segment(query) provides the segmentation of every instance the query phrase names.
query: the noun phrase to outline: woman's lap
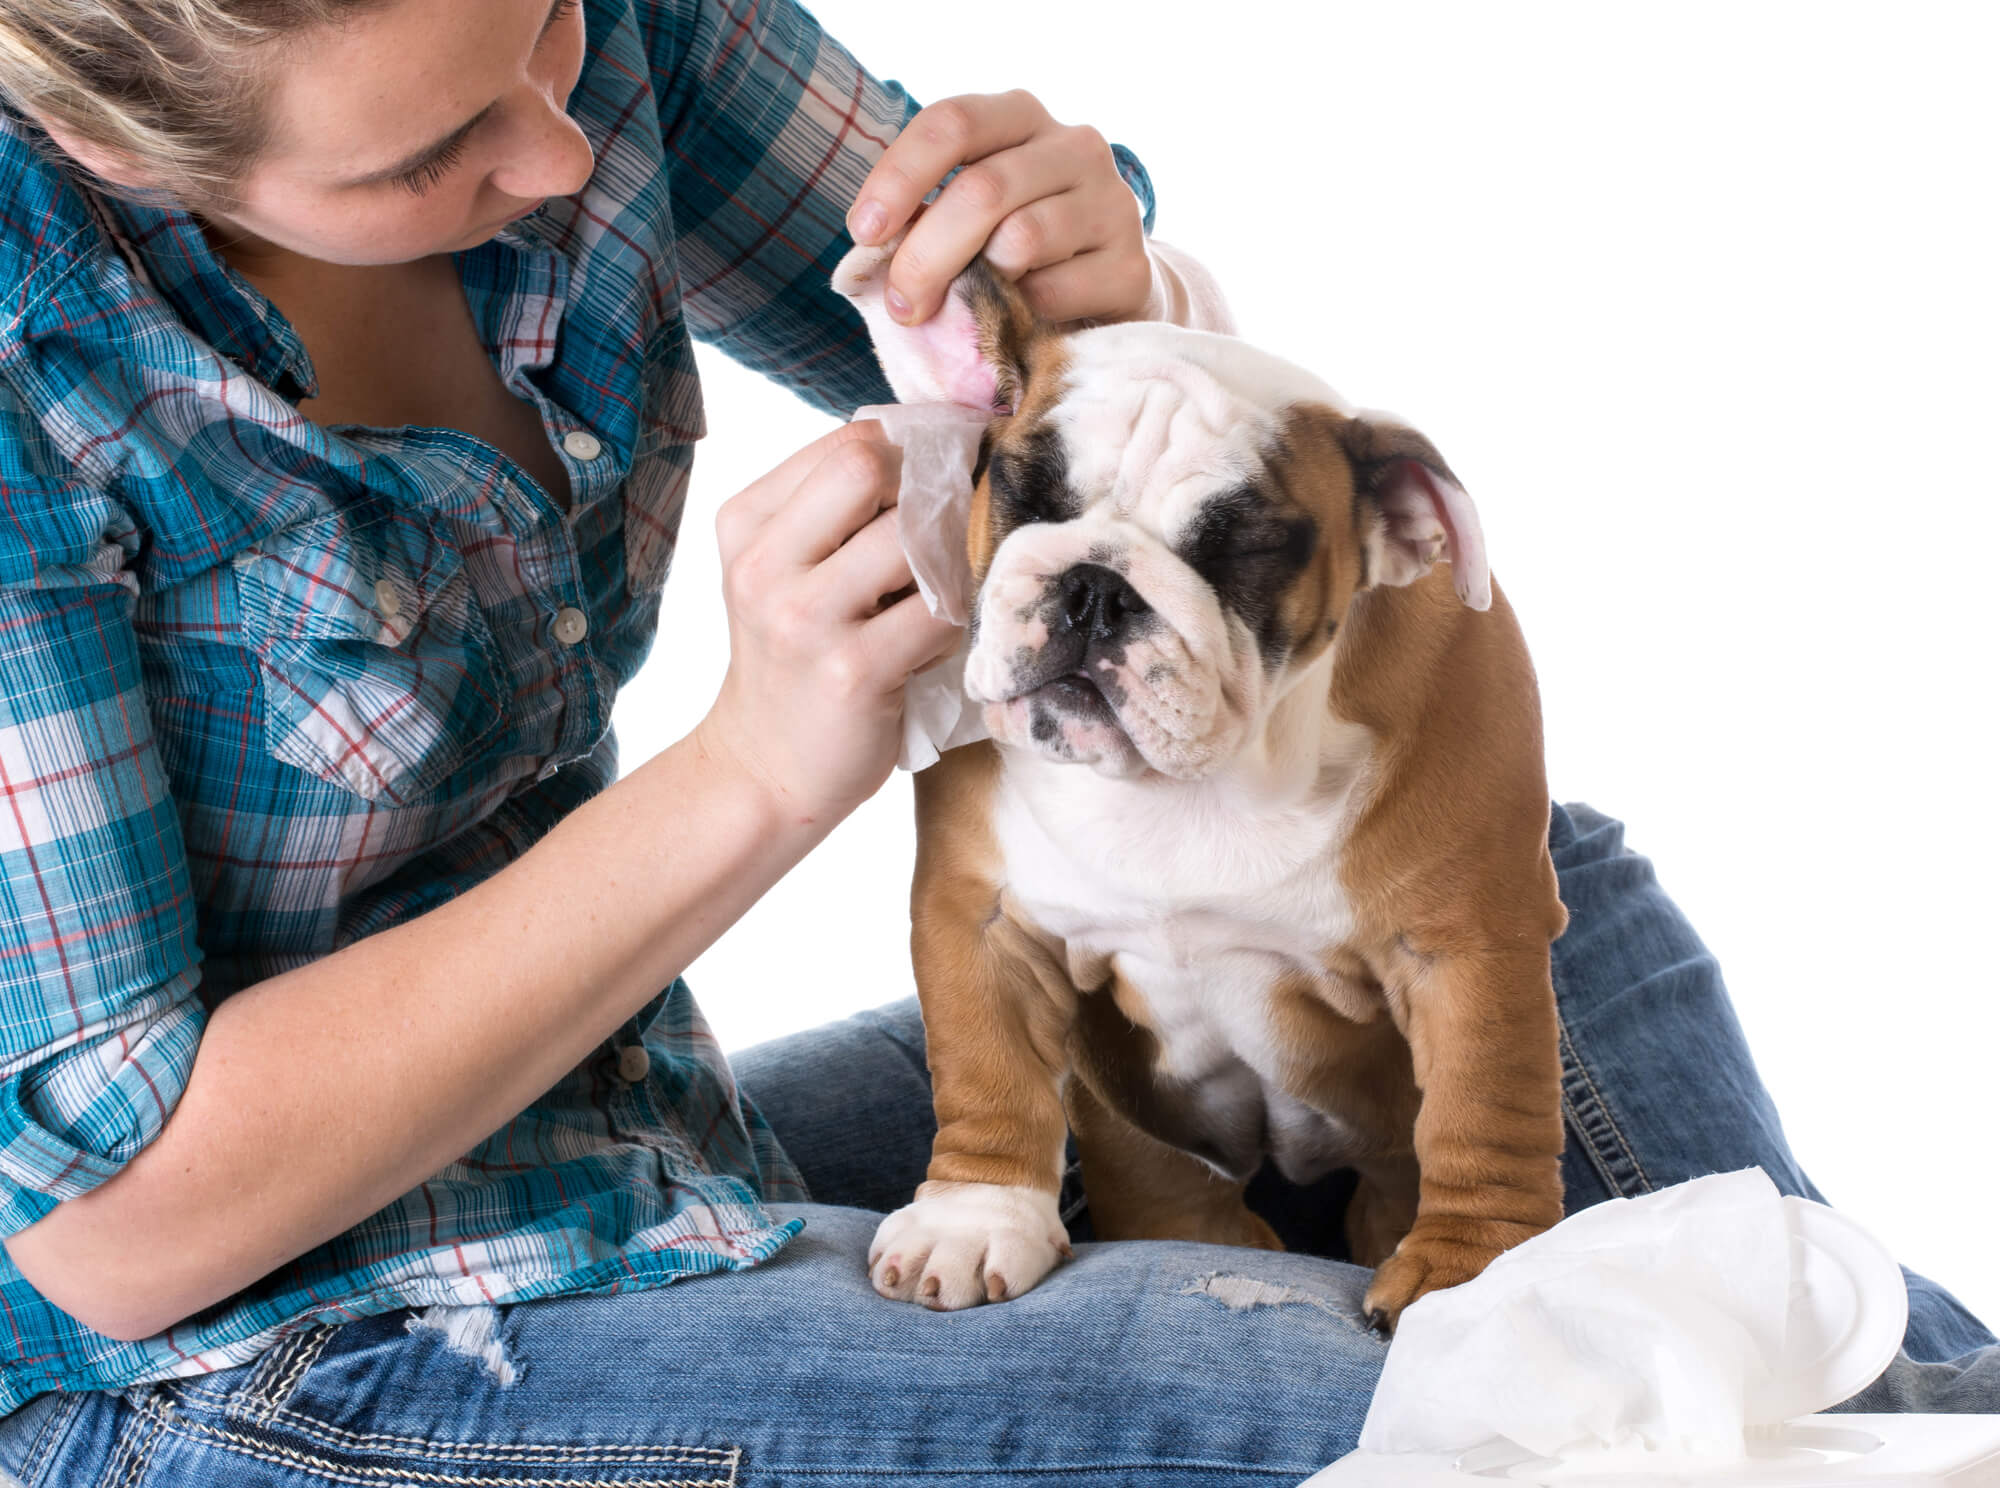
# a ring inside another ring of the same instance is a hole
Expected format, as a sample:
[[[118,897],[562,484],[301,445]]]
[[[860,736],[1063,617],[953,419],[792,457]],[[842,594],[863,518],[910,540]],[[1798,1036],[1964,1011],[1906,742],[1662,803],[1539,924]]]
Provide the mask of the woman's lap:
[[[776,1483],[921,1471],[931,1485],[1020,1483],[1038,1467],[1078,1483],[1292,1483],[1353,1446],[1384,1350],[1356,1315],[1367,1273],[1335,1259],[1156,1242],[1089,1246],[1021,1300],[941,1315],[876,1298],[865,1279],[864,1254],[880,1211],[903,1204],[924,1174],[932,1128],[920,1019],[909,1002],[748,1051],[735,1060],[740,1080],[798,1162],[815,1196],[805,1233],[767,1266],[655,1290],[438,1314],[436,1322],[495,1331],[498,1366],[402,1312],[322,1331],[238,1371],[121,1396],[47,1397],[0,1423],[0,1466],[38,1487],[107,1480],[128,1488],[187,1483],[273,1488],[394,1478],[472,1484]],[[1794,1160],[1752,1063],[1714,961],[1613,822],[1584,807],[1555,810],[1550,841],[1572,920],[1553,957],[1563,1037],[1566,1190],[1572,1208],[1754,1163],[1787,1191],[1817,1196]],[[1939,1287],[1913,1276],[1907,1349],[1856,1409],[2000,1411],[2000,1352],[1985,1329]],[[1320,1194],[1267,1193],[1294,1226],[1331,1235]]]
[[[124,1488],[295,1488],[341,1482],[739,1485],[754,1488],[840,1477],[870,1484],[913,1473],[935,1488],[1034,1482],[1037,1468],[1069,1485],[1292,1485],[1351,1448],[1386,1349],[1358,1317],[1368,1273],[1336,1261],[1171,1242],[1087,1246],[1035,1291],[1011,1304],[944,1315],[882,1300],[869,1288],[863,1262],[879,1213],[809,1205],[780,1209],[807,1217],[807,1230],[773,1261],[749,1272],[688,1280],[664,1289],[437,1313],[437,1320],[479,1330],[458,1342],[400,1312],[318,1332],[309,1349],[198,1380],[115,1395],[49,1397],[29,1405],[0,1455],[0,1464],[37,1488],[105,1482]],[[52,1417],[63,1440],[29,1462]]]
[[[1759,1165],[1783,1192],[1822,1199],[1792,1155],[1775,1108],[1757,1073],[1716,960],[1659,884],[1649,860],[1625,848],[1623,825],[1586,805],[1553,808],[1550,845],[1571,923],[1551,951],[1562,1038],[1565,1202],[1571,1212],[1613,1197],[1631,1197],[1706,1174]],[[734,1060],[741,1081],[798,1162],[816,1199],[890,1209],[908,1201],[928,1162],[932,1122],[920,1014],[913,999],[746,1051]],[[2000,1412],[2000,1356],[1990,1332],[1936,1283],[1908,1272],[1911,1309],[1905,1352],[1881,1383],[1853,1402],[1856,1409],[1977,1409]],[[1289,1241],[1329,1256],[1341,1254],[1338,1206],[1346,1190],[1338,1178],[1311,1190],[1290,1189],[1267,1172],[1252,1189],[1252,1201]],[[1977,1371],[1968,1356],[1987,1349]]]

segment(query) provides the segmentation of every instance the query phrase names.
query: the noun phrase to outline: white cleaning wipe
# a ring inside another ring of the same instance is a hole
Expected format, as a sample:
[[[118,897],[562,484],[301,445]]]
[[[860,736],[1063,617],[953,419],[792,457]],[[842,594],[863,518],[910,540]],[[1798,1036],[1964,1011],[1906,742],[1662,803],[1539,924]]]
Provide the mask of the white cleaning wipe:
[[[1359,1440],[1364,1453],[1452,1452],[1503,1440],[1544,1458],[1589,1458],[1608,1469],[1615,1459],[1739,1461],[1746,1454],[1746,1435],[1838,1404],[1874,1381],[1893,1359],[1907,1324],[1907,1293],[1899,1268],[1877,1241],[1826,1207],[1779,1194],[1765,1173],[1755,1169],[1690,1181],[1645,1197],[1597,1204],[1499,1257],[1474,1281],[1426,1296],[1403,1314]]]
[[[988,414],[956,403],[869,406],[859,409],[853,418],[880,420],[888,439],[904,451],[897,510],[899,538],[923,601],[933,615],[963,627],[969,622],[972,585],[967,549],[973,470]],[[963,640],[952,656],[911,678],[905,689],[903,737],[899,766],[914,771],[929,767],[947,750],[988,737],[980,707],[967,701],[962,688],[967,646]]]

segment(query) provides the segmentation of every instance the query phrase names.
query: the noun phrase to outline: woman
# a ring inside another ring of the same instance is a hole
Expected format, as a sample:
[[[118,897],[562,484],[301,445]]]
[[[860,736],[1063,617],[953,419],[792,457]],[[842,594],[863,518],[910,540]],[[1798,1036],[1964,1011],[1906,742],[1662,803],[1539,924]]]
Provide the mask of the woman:
[[[1365,1275],[1335,1260],[1165,1244],[1091,1247],[1020,1302],[942,1318],[873,1297],[861,1260],[877,1216],[919,1181],[928,1139],[920,1027],[907,1006],[751,1054],[741,1096],[677,973],[886,777],[903,681],[954,642],[910,597],[889,516],[897,461],[873,425],[847,426],[785,459],[721,511],[732,663],[716,705],[691,736],[619,779],[606,720],[650,643],[701,415],[690,329],[839,416],[888,395],[828,272],[851,239],[886,240],[962,164],[898,257],[894,280],[916,322],[982,249],[1054,320],[1169,315],[1201,297],[1145,244],[1151,190],[1138,163],[1017,94],[918,108],[776,0],[0,0],[0,156],[13,183],[0,233],[0,655],[5,1029],[0,1467],[29,1484],[770,1483],[801,1476],[1228,1482],[1298,1479],[1352,1445],[1383,1350],[1355,1321]],[[1706,954],[1605,818],[1556,809],[1551,839],[1573,925],[1559,946],[1572,1206],[1753,1162],[1805,1193]],[[2000,1402],[1992,1339],[1946,1295],[1913,1278],[1910,1348],[1870,1400],[1933,1410]],[[1318,1305],[1233,1312],[1188,1282],[1220,1267],[1298,1288]],[[1270,1213],[1326,1209],[1276,1190]]]

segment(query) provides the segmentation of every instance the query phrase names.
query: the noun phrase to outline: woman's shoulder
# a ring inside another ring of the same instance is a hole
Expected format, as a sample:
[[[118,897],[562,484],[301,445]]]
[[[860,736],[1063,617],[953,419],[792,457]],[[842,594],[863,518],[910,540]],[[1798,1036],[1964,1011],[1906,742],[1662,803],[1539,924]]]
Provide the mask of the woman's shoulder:
[[[7,107],[0,105],[0,182],[6,183],[0,218],[0,358],[19,345],[56,289],[79,265],[103,252],[106,238],[95,212],[67,169],[59,164],[33,129]]]

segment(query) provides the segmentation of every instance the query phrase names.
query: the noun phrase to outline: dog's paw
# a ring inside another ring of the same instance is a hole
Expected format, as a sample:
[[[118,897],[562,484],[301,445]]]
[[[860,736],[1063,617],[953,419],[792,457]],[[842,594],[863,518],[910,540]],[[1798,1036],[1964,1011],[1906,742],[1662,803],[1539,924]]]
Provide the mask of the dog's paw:
[[[1053,1194],[1030,1188],[973,1183],[925,1183],[913,1203],[889,1215],[878,1228],[869,1253],[869,1275],[876,1292],[888,1299],[916,1302],[933,1310],[956,1310],[991,1301],[1011,1300],[1031,1289],[1071,1251]]]
[[[1421,1221],[1377,1269],[1375,1277],[1365,1296],[1362,1310],[1370,1326],[1385,1334],[1391,1334],[1406,1309],[1427,1294],[1475,1279],[1499,1253],[1537,1232],[1535,1227],[1508,1224],[1439,1226],[1428,1230]]]

